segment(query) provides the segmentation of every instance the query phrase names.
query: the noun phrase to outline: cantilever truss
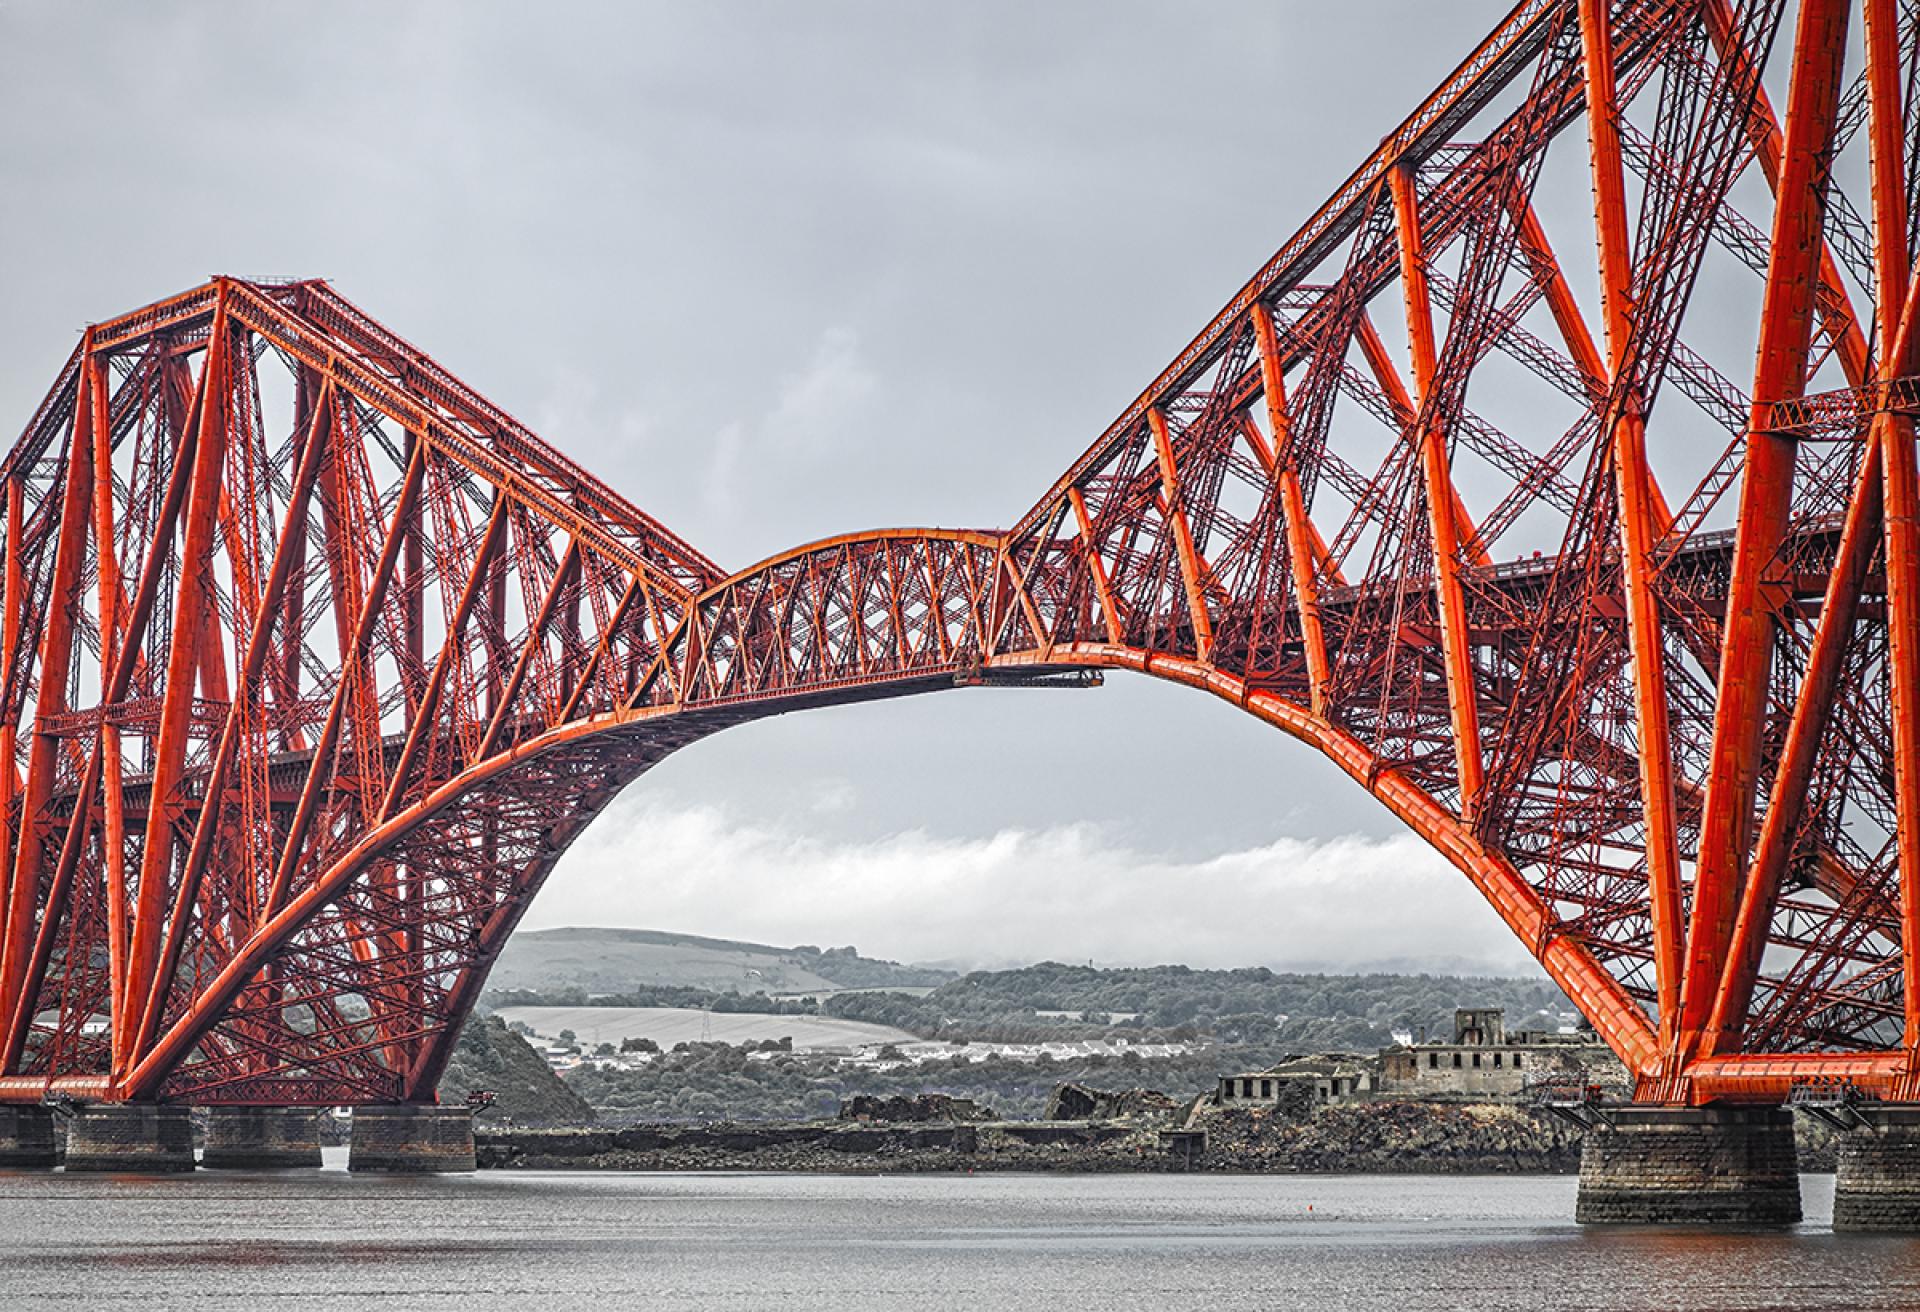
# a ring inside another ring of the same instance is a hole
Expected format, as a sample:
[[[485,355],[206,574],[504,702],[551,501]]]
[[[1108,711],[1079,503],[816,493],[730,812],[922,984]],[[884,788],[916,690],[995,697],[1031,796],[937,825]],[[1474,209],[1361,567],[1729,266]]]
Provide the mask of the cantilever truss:
[[[5,463],[0,650],[0,1101],[47,1096],[305,1104],[430,1099],[452,1039],[506,936],[565,847],[618,790],[680,744],[794,707],[1127,668],[1211,691],[1322,751],[1461,868],[1641,1078],[1641,1097],[1777,1101],[1803,1077],[1841,1078],[1884,1096],[1920,1097],[1920,776],[1920,359],[1911,268],[1920,237],[1920,1],[1524,0],[1007,532],[889,531],[817,542],[730,576],[321,284],[221,280],[90,330]]]

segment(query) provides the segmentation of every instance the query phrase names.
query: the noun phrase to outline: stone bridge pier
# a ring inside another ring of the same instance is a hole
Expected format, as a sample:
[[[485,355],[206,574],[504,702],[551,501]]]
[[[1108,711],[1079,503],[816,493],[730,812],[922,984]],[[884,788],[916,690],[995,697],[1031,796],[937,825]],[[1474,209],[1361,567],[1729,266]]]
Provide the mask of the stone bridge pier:
[[[322,1163],[317,1110],[269,1106],[228,1106],[208,1108],[201,1166],[213,1169],[274,1170],[319,1167]]]
[[[1792,1114],[1780,1107],[1629,1105],[1596,1110],[1583,1147],[1575,1219],[1584,1224],[1752,1226],[1788,1226],[1802,1220],[1797,1153]]]
[[[153,1173],[192,1173],[196,1164],[191,1110],[186,1105],[138,1102],[78,1103],[67,1123],[66,1171],[70,1172]]]
[[[38,1169],[54,1167],[56,1160],[56,1146],[52,1109],[42,1106],[0,1105],[0,1169]]]
[[[64,1114],[47,1105],[0,1105],[0,1169],[50,1169],[62,1161],[57,1149],[56,1117],[66,1116],[65,1167],[70,1172],[145,1174],[189,1173],[197,1168],[251,1170],[311,1169],[323,1165],[318,1110],[311,1107],[217,1106],[204,1109],[204,1150],[196,1154],[194,1110],[183,1104],[128,1102],[70,1103]],[[348,1164],[350,1171],[418,1174],[472,1172],[476,1167],[471,1107],[397,1103],[359,1107],[354,1110]]]
[[[1838,1231],[1920,1232],[1920,1103],[1866,1103],[1847,1107],[1842,1117],[1850,1126],[1841,1142],[1836,1173],[1834,1228]]]
[[[426,1104],[395,1104],[356,1107],[353,1112],[349,1162],[349,1171],[417,1174],[473,1172],[476,1168],[473,1113],[469,1107]]]

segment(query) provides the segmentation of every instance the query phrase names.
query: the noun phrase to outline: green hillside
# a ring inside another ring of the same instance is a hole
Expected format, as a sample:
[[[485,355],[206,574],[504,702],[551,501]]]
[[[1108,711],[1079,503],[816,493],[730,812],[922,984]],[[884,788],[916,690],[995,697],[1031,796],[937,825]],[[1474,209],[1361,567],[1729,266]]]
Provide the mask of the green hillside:
[[[516,1124],[537,1126],[581,1124],[595,1119],[593,1109],[554,1074],[542,1057],[519,1035],[512,1032],[498,1018],[475,1016],[464,1027],[439,1086],[440,1101],[458,1104],[474,1091],[493,1092],[497,1101],[478,1116],[482,1124],[510,1119]]]
[[[853,948],[783,947],[643,929],[568,927],[515,933],[488,979],[491,989],[551,992],[571,987],[593,992],[624,992],[640,986],[677,986],[719,993],[779,993],[873,987],[934,987],[955,977],[954,973],[861,957]]]

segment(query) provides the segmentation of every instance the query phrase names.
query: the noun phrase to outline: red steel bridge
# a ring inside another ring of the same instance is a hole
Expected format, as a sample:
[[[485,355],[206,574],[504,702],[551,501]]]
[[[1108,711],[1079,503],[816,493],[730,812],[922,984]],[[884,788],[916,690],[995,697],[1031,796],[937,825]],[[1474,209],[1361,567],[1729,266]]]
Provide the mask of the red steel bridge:
[[[431,1101],[453,1039],[508,934],[569,844],[619,791],[677,747],[738,723],[801,708],[979,684],[1090,682],[1103,670],[1134,670],[1223,698],[1322,752],[1457,866],[1625,1060],[1645,1101],[1778,1103],[1801,1081],[1845,1081],[1869,1096],[1920,1101],[1920,849],[1920,364],[1913,263],[1920,238],[1920,0],[1523,0],[1358,168],[1091,445],[1004,531],[893,530],[834,537],[729,573],[321,282],[214,281],[89,329],[5,460],[0,642],[0,1098],[298,1105]]]

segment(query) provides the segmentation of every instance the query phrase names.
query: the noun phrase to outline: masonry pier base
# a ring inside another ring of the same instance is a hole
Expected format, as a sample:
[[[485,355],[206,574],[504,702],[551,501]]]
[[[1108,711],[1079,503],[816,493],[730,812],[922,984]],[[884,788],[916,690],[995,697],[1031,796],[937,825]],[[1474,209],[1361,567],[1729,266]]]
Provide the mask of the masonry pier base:
[[[65,1164],[67,1172],[180,1173],[196,1169],[190,1112],[186,1106],[145,1103],[90,1103],[77,1106],[69,1123]]]
[[[49,1168],[57,1163],[52,1109],[42,1106],[22,1106],[0,1105],[0,1169],[20,1169]]]
[[[1783,1108],[1650,1106],[1614,1107],[1588,1134],[1583,1147],[1576,1217],[1581,1224],[1777,1226],[1797,1223],[1802,1217],[1792,1114]]]
[[[355,1107],[352,1123],[349,1169],[356,1172],[423,1173],[473,1172],[477,1166],[470,1108],[409,1104]]]
[[[201,1165],[210,1168],[266,1170],[319,1167],[322,1163],[317,1116],[313,1109],[256,1106],[210,1107]]]
[[[1853,1126],[1841,1139],[1837,1167],[1833,1225],[1836,1231],[1893,1231],[1920,1232],[1920,1104],[1867,1104],[1849,1106],[1846,1116]]]

